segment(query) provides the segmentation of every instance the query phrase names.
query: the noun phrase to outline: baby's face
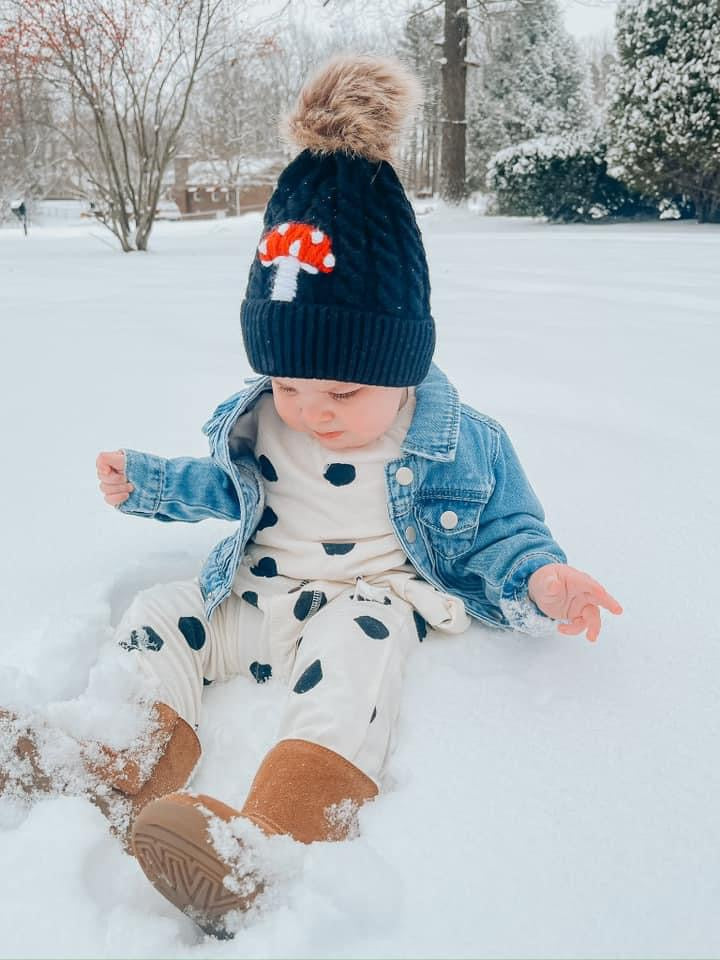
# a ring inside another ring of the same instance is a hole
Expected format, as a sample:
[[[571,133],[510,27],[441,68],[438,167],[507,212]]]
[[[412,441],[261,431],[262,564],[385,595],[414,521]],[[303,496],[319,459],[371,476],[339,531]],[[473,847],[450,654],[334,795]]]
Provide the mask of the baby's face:
[[[392,424],[406,396],[406,389],[363,385],[334,381],[273,377],[272,384],[275,407],[279,416],[291,429],[309,434],[328,450],[345,450],[365,446],[381,436]]]

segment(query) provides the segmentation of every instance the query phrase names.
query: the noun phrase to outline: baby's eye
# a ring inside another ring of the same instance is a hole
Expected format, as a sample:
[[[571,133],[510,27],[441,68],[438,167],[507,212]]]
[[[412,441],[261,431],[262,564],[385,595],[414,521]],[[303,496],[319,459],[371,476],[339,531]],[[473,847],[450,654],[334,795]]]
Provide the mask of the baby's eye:
[[[331,393],[330,395],[333,399],[338,400],[343,400],[348,399],[356,395],[360,390],[354,390],[346,393]]]

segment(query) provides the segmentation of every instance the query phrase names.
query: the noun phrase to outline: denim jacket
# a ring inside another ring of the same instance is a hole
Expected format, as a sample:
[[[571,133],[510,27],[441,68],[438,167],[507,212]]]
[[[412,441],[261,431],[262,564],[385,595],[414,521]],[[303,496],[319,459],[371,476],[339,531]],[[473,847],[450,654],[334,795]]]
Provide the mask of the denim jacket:
[[[412,565],[424,579],[442,591],[462,599],[469,614],[489,625],[524,629],[541,614],[527,596],[527,580],[536,569],[548,563],[566,563],[566,557],[545,524],[542,506],[529,484],[507,434],[498,423],[461,403],[456,389],[434,364],[425,380],[416,387],[416,409],[399,458],[386,464],[387,507],[392,526]],[[166,459],[126,448],[126,473],[135,489],[119,509],[125,513],[168,521],[196,522],[209,517],[238,521],[237,529],[213,548],[200,573],[199,581],[208,618],[229,593],[246,546],[258,524],[264,508],[264,485],[253,450],[232,440],[231,431],[238,419],[251,410],[263,393],[272,389],[269,376],[246,379],[247,387],[221,404],[203,427],[210,449],[210,457]]]

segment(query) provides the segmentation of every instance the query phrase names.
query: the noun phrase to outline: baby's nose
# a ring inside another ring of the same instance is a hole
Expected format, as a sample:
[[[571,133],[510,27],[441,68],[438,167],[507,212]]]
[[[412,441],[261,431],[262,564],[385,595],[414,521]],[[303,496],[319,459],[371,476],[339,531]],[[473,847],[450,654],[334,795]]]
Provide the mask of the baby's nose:
[[[310,423],[329,423],[333,418],[333,412],[321,401],[307,401],[303,406],[303,415],[306,421]]]
[[[326,411],[321,413],[317,416],[312,416],[310,417],[306,416],[305,420],[310,429],[315,429],[321,427],[326,427],[331,424],[333,418],[331,413]]]

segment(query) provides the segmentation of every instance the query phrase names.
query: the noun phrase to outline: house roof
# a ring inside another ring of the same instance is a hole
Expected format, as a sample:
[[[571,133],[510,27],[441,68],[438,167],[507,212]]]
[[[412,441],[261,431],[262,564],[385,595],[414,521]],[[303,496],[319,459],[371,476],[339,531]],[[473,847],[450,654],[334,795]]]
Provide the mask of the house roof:
[[[272,183],[285,164],[285,160],[276,156],[260,158],[236,158],[228,160],[214,160],[210,159],[194,161],[189,164],[185,186],[190,187],[202,187],[208,189],[227,187],[245,187],[257,184]],[[175,168],[171,166],[163,179],[163,186],[175,186]]]

